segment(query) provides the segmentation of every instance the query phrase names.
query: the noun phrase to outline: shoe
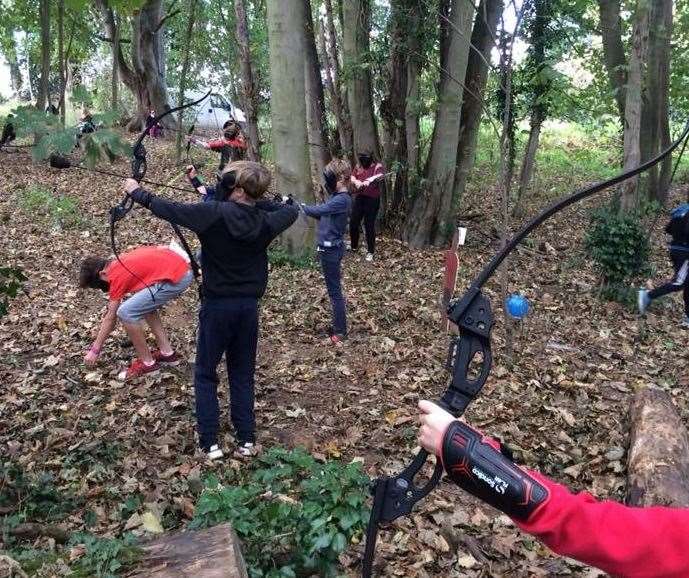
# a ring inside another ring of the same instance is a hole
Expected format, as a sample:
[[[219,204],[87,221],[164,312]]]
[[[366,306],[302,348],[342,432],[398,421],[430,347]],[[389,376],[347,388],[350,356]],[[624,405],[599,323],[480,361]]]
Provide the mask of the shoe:
[[[374,254],[372,253],[367,253],[365,260],[368,262],[373,262],[374,258]]]
[[[337,345],[341,344],[346,340],[346,336],[341,334],[334,333],[329,337],[330,341],[333,345]]]
[[[118,378],[124,381],[131,381],[136,379],[145,375],[157,373],[161,367],[155,359],[153,365],[147,365],[142,361],[140,359],[136,358],[127,369],[122,371],[118,374]]]
[[[235,451],[235,456],[242,458],[247,458],[255,456],[257,453],[257,449],[256,445],[252,442],[240,442],[237,447]]]
[[[346,251],[352,251],[352,248],[351,241],[346,241],[345,243],[345,247]]]
[[[216,460],[221,459],[225,456],[222,451],[217,444],[213,444],[206,448],[202,448],[202,450],[207,456],[211,460]]]
[[[682,327],[687,328],[689,328],[689,317],[685,317],[680,323]]]
[[[151,352],[153,358],[157,363],[161,364],[165,364],[173,366],[179,365],[181,361],[180,357],[174,352],[169,355],[165,356],[157,348]]]
[[[644,315],[651,301],[651,299],[648,294],[649,293],[647,289],[640,289],[638,292],[638,306],[639,314]]]

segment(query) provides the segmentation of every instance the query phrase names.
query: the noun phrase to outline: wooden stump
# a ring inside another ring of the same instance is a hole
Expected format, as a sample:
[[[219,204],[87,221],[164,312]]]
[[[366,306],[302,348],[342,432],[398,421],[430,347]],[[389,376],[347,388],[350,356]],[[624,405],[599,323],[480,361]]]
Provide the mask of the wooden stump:
[[[627,491],[626,502],[634,506],[665,505],[676,507],[689,507],[689,439],[686,429],[679,416],[669,394],[656,388],[648,387],[637,391],[630,408],[630,443],[628,455]]]
[[[249,578],[241,550],[239,540],[230,524],[223,524],[212,528],[195,531],[179,532],[162,537],[146,544],[142,548],[144,552],[142,559],[137,566],[136,573],[130,576],[137,578]]]

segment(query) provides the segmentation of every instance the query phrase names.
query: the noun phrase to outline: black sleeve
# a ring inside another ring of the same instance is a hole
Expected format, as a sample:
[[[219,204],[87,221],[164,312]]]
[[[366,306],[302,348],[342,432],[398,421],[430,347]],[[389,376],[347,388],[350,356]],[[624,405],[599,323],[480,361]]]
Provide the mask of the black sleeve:
[[[201,233],[211,226],[220,216],[215,203],[195,203],[189,204],[172,202],[159,198],[140,188],[130,194],[133,200],[149,208],[153,214],[167,221],[189,229],[197,233]]]
[[[257,201],[255,206],[259,209],[268,212],[274,212],[280,209],[284,204],[263,199]]]
[[[299,209],[294,205],[280,205],[275,202],[276,207],[274,210],[267,212],[266,220],[273,238],[279,235],[293,224],[299,215]]]

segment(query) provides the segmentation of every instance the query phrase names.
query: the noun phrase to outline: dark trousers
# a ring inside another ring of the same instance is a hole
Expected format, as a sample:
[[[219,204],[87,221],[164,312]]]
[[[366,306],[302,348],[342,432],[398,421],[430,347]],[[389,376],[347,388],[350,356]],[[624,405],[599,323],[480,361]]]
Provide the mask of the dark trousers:
[[[218,382],[217,367],[224,353],[226,357],[230,394],[231,419],[238,442],[255,442],[254,377],[258,332],[258,300],[254,298],[234,298],[212,299],[205,298],[202,303],[199,315],[198,338],[194,379],[198,433],[201,447],[207,448],[217,442],[219,426],[219,404],[217,390]]]
[[[361,224],[362,219],[364,224],[368,252],[372,254],[375,252],[375,225],[376,219],[380,206],[380,198],[373,198],[357,194],[354,199],[350,221],[350,237],[352,249],[354,250],[358,249]]]
[[[344,254],[344,246],[326,248],[318,253],[320,258],[321,266],[332,307],[333,327],[333,333],[341,335],[347,335],[346,309],[346,305],[342,290],[341,279],[341,264]]]
[[[689,253],[682,251],[677,251],[671,250],[670,255],[675,273],[673,279],[669,282],[649,292],[648,296],[652,299],[655,299],[673,292],[683,291],[684,304],[685,308],[685,315],[689,318]]]

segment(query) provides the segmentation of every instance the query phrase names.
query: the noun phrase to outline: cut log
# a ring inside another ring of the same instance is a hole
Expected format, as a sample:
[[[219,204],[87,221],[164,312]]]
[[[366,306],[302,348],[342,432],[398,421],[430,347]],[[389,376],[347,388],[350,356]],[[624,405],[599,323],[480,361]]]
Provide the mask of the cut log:
[[[630,410],[630,443],[628,455],[627,492],[626,503],[633,506],[665,505],[675,507],[689,507],[689,437],[669,394],[656,388],[648,387],[638,391],[633,399]]]
[[[143,556],[137,565],[136,573],[130,576],[138,578],[248,578],[247,569],[241,551],[239,540],[230,524],[224,524],[208,529],[193,531],[179,532],[161,537],[142,546]]]

